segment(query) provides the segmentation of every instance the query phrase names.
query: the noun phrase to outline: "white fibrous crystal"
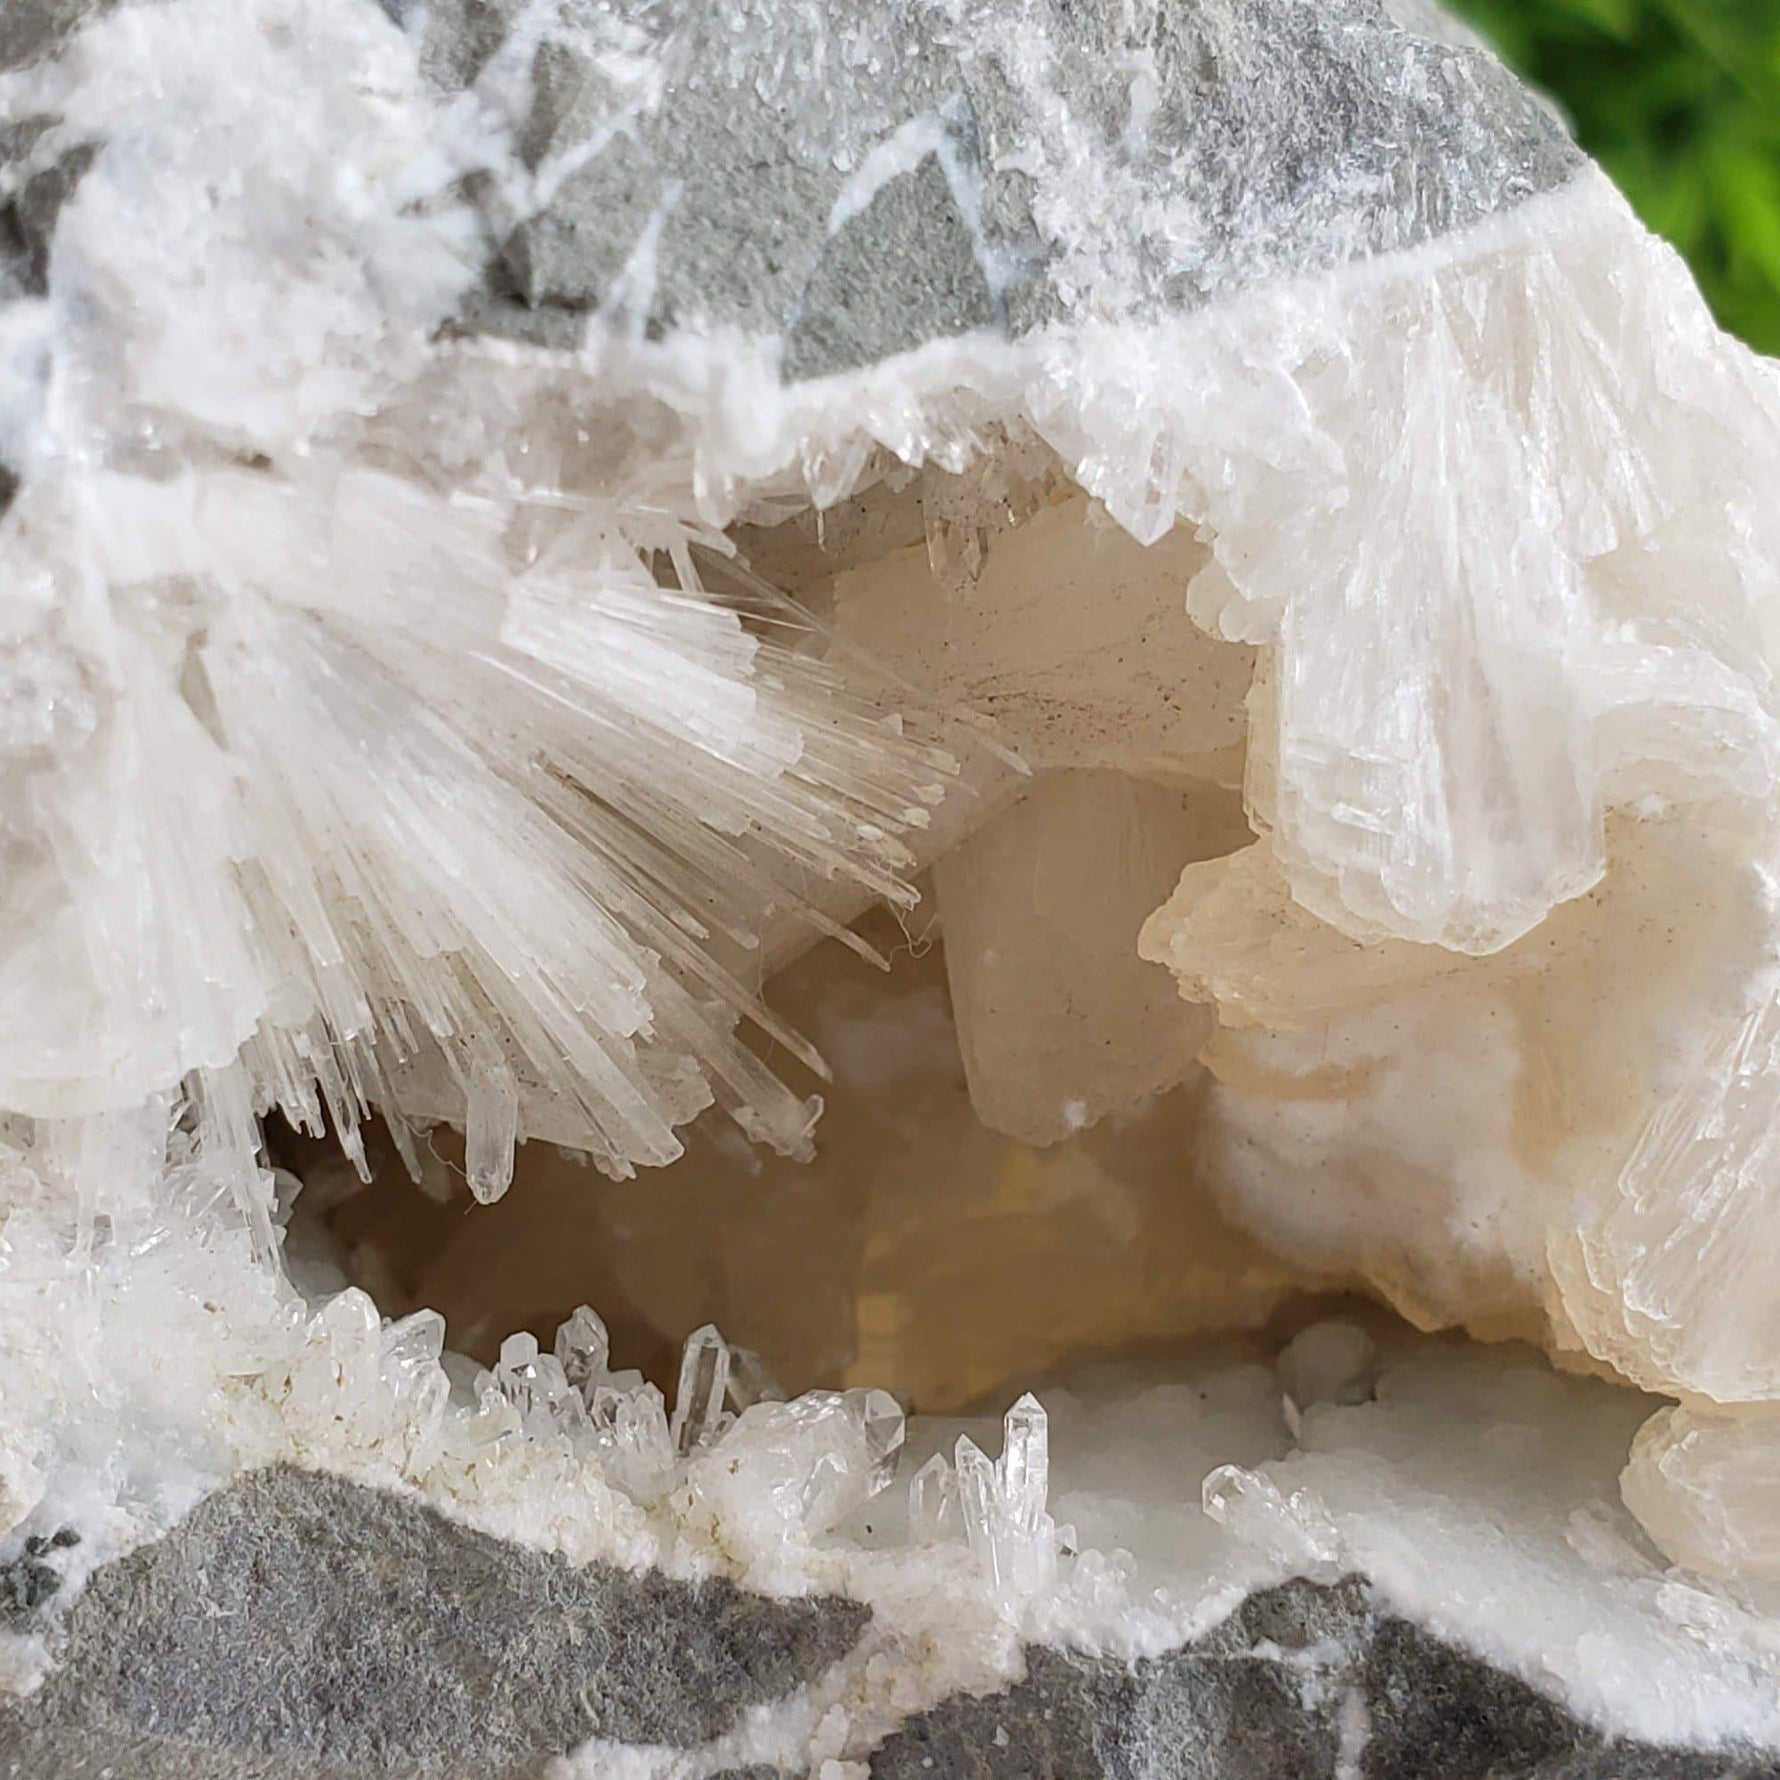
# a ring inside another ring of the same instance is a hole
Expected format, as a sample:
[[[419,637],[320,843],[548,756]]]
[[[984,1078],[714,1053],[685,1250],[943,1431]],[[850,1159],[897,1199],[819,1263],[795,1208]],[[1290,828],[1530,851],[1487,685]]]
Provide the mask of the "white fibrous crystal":
[[[471,1076],[465,1118],[466,1174],[472,1195],[484,1204],[500,1198],[511,1182],[518,1127],[518,1090],[510,1071],[503,1067]]]
[[[405,1111],[465,1124],[470,1189],[485,1201],[505,1191],[529,1103],[565,1108],[579,1145],[618,1175],[679,1154],[675,1129],[717,1099],[763,1142],[803,1151],[810,1115],[738,1039],[736,1019],[773,1020],[714,956],[837,875],[898,899],[905,846],[952,770],[945,751],[888,726],[797,641],[795,615],[770,595],[713,594],[702,574],[730,548],[701,513],[693,475],[601,478],[587,431],[521,364],[470,363],[428,338],[476,282],[477,226],[458,183],[493,144],[453,130],[408,41],[374,6],[318,0],[292,31],[277,6],[182,2],[93,20],[71,56],[8,74],[7,114],[55,117],[55,142],[128,141],[94,160],[57,224],[56,295],[33,324],[106,342],[102,375],[75,344],[53,409],[31,400],[28,473],[0,535],[0,571],[9,589],[5,684],[48,703],[56,724],[0,764],[8,807],[19,814],[0,988],[0,1107],[50,1121],[127,1108],[190,1078],[348,1145],[375,1106],[400,1132]],[[105,434],[143,443],[110,456],[84,443]],[[365,73],[350,95],[329,92],[339,66]]]

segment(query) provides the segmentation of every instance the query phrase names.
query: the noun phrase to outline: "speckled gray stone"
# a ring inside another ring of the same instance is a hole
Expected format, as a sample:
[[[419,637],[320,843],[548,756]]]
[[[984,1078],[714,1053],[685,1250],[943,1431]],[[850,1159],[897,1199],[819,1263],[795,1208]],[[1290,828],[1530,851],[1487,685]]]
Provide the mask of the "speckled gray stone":
[[[614,0],[599,16],[660,75],[628,97],[599,78],[568,27],[532,53],[530,113],[512,123],[528,164],[593,150],[592,165],[554,184],[505,241],[519,306],[643,304],[646,333],[729,326],[784,339],[783,374],[792,381],[851,368],[972,328],[1013,336],[1046,322],[1154,314],[1222,299],[1258,283],[1410,246],[1511,207],[1569,177],[1583,159],[1551,113],[1493,59],[1426,8],[1395,17],[1375,0],[1150,0],[1135,7],[1103,0]],[[502,8],[486,0],[435,0],[425,25],[426,63],[442,79],[473,80],[489,62]],[[913,165],[884,164],[859,188],[873,154],[911,130]],[[530,337],[525,321],[482,299],[474,325]],[[614,286],[650,229],[648,289]],[[918,157],[923,125],[945,127],[949,165]]]
[[[38,1780],[113,1764],[119,1776],[211,1774],[233,1776],[434,1775],[496,1780],[536,1773],[543,1760],[590,1737],[691,1747],[724,1733],[747,1707],[780,1698],[819,1675],[856,1642],[869,1612],[844,1600],[770,1601],[722,1584],[693,1585],[598,1565],[583,1567],[464,1528],[404,1498],[297,1469],[256,1472],[208,1499],[168,1537],[100,1571],[70,1609],[59,1668],[26,1706],[0,1715],[0,1778]]]
[[[0,70],[19,67],[53,52],[68,33],[87,17],[106,9],[112,0],[4,0],[0,5]]]
[[[33,1700],[0,1715],[0,1780],[531,1780],[554,1754],[587,1739],[693,1748],[726,1733],[748,1707],[783,1698],[851,1650],[869,1616],[843,1600],[768,1601],[719,1584],[697,1587],[598,1566],[578,1567],[462,1528],[403,1498],[283,1467],[251,1475],[207,1501],[166,1539],[100,1571],[66,1616],[60,1666]],[[1780,1760],[1766,1755],[1664,1749],[1606,1738],[1537,1690],[1390,1612],[1358,1577],[1327,1586],[1301,1580],[1258,1593],[1194,1645],[1135,1665],[1030,1647],[1025,1679],[999,1695],[954,1698],[902,1727],[870,1758],[873,1780],[1586,1780],[1780,1780]],[[767,1764],[722,1771],[712,1780],[795,1780]]]
[[[33,297],[46,292],[50,244],[57,218],[97,152],[97,144],[82,144],[61,155],[54,163],[25,179],[10,199],[0,204],[0,290]],[[4,147],[0,144],[0,159],[4,159]]]
[[[503,252],[519,298],[528,306],[586,307],[597,302],[620,272],[664,194],[660,172],[629,137],[620,136],[568,177],[548,208],[513,231]]]
[[[891,1737],[872,1759],[872,1780],[1334,1780],[1343,1773],[1364,1780],[1777,1780],[1780,1764],[1771,1757],[1661,1749],[1605,1739],[1550,1698],[1380,1608],[1362,1581],[1352,1578],[1330,1587],[1299,1581],[1251,1597],[1230,1619],[1191,1647],[1132,1665],[1030,1648],[1027,1679],[1002,1694],[950,1700]]]
[[[934,338],[950,337],[995,324],[1003,313],[977,259],[969,231],[936,155],[928,154],[913,171],[887,181],[859,215],[846,222],[827,243],[793,319],[785,346],[784,375],[794,381],[876,361]],[[892,286],[916,282],[921,287],[902,300],[883,287],[886,278]]]
[[[488,273],[449,328],[575,346],[594,312],[656,340],[680,330],[736,329],[780,344],[782,374],[797,381],[871,364],[929,341],[976,330],[1012,338],[1041,325],[1154,316],[1228,299],[1258,284],[1408,247],[1511,208],[1567,179],[1583,161],[1548,108],[1428,7],[1343,0],[789,0],[620,0],[552,12],[511,0],[367,0],[410,34],[425,72],[443,92],[469,91],[536,181],[472,177],[465,188],[484,211]],[[70,28],[108,0],[10,0],[0,10],[0,67],[51,53]],[[615,78],[619,63],[649,78]]]

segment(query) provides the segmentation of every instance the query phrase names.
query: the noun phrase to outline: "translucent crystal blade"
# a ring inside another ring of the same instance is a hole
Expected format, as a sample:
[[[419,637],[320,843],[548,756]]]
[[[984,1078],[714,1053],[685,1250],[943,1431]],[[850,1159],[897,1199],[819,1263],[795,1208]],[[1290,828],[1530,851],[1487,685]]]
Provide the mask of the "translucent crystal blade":
[[[1004,1510],[1014,1526],[1024,1533],[1035,1532],[1044,1514],[1049,1484],[1048,1416],[1036,1398],[1029,1392],[1016,1401],[1004,1417],[1005,1445],[997,1467],[997,1479]]]
[[[706,1324],[688,1337],[683,1352],[672,1424],[673,1448],[684,1455],[706,1444],[716,1435],[727,1389],[730,1359],[728,1347],[714,1326]]]
[[[965,1534],[971,1550],[992,1580],[998,1585],[1004,1580],[1005,1572],[998,1546],[1000,1508],[993,1464],[968,1435],[959,1435],[954,1458],[960,1507]]]
[[[510,1072],[503,1068],[480,1072],[472,1078],[466,1115],[465,1165],[470,1189],[479,1202],[489,1203],[499,1199],[511,1184],[518,1131],[518,1089]]]
[[[870,1493],[875,1494],[887,1487],[893,1479],[906,1433],[905,1419],[901,1407],[888,1392],[876,1389],[849,1394],[855,1399],[864,1438],[866,1457],[870,1470]]]

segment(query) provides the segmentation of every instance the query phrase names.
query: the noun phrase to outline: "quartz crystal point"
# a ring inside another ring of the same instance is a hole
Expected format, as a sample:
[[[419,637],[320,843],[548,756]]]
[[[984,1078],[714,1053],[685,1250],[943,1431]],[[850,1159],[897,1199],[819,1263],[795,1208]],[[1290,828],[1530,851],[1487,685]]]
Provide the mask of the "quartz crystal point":
[[[1036,1533],[1044,1513],[1049,1484],[1048,1417],[1037,1399],[1027,1392],[1008,1410],[1004,1422],[1004,1448],[997,1465],[996,1480],[1003,1507],[1012,1525],[1021,1533]]]
[[[881,1389],[864,1389],[845,1394],[852,1413],[858,1419],[868,1475],[867,1496],[874,1496],[889,1488],[894,1480],[906,1436],[906,1420],[902,1408],[891,1394]]]
[[[904,1418],[895,1400],[880,1390],[814,1391],[788,1402],[762,1401],[741,1412],[714,1448],[695,1456],[688,1475],[695,1500],[722,1517],[728,1541],[760,1562],[783,1558],[789,1541],[798,1546],[838,1526],[890,1486],[905,1436]]]
[[[539,1345],[535,1337],[526,1332],[518,1332],[504,1339],[495,1373],[505,1393],[523,1410],[527,1408],[538,1379]]]
[[[632,1389],[604,1387],[597,1391],[590,1411],[596,1428],[601,1430],[604,1461],[618,1487],[644,1506],[655,1503],[671,1487],[676,1474],[677,1447],[660,1390],[647,1382]]]
[[[996,1537],[999,1527],[997,1490],[993,1464],[969,1435],[960,1435],[953,1451],[962,1523],[967,1541],[979,1565],[997,1587],[1002,1587],[1006,1580]]]
[[[1056,1528],[1046,1509],[1049,1482],[1048,1417],[1036,1398],[1029,1394],[1021,1397],[1004,1417],[1004,1441],[1001,1459],[992,1463],[969,1435],[959,1435],[955,1450],[958,1497],[967,1544],[1005,1609],[1017,1610],[1019,1602],[1047,1588],[1056,1576],[1058,1545]]]
[[[593,1391],[605,1378],[609,1369],[610,1341],[604,1321],[588,1305],[581,1305],[558,1327],[554,1340],[554,1352],[568,1383],[586,1399],[591,1399]]]
[[[707,1324],[687,1337],[682,1356],[671,1428],[675,1450],[683,1455],[709,1443],[716,1436],[728,1386],[730,1359],[729,1348],[715,1327]]]
[[[536,1413],[545,1412],[567,1391],[566,1377],[562,1376],[560,1364],[550,1356],[541,1355],[536,1338],[527,1332],[518,1332],[503,1340],[494,1375],[497,1386],[525,1422]]]

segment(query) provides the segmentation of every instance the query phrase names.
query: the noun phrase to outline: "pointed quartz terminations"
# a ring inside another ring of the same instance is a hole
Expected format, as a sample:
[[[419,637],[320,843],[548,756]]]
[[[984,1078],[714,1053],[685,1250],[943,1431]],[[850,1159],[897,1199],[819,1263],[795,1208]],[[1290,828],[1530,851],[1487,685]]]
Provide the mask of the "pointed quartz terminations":
[[[1007,1413],[1004,1420],[1004,1449],[997,1466],[997,1482],[1003,1508],[1014,1526],[1024,1532],[1036,1530],[1044,1516],[1048,1493],[1048,1416],[1036,1397],[1026,1392]]]
[[[561,1433],[572,1435],[587,1424],[587,1405],[581,1392],[571,1383],[560,1355],[541,1353],[535,1336],[520,1330],[504,1339],[493,1375],[495,1385],[517,1413],[522,1426],[534,1437]]]
[[[812,1535],[833,1527],[881,1493],[892,1481],[905,1436],[904,1414],[894,1397],[879,1389],[853,1389],[843,1393],[811,1392],[774,1417],[774,1426],[761,1425],[760,1432],[784,1441],[798,1423],[806,1430],[801,1442],[807,1476],[799,1489],[799,1519]]]
[[[730,1350],[715,1326],[708,1323],[691,1333],[684,1346],[671,1429],[675,1453],[684,1456],[709,1443],[720,1430],[730,1371]]]
[[[479,1376],[490,1442],[516,1435],[553,1445],[560,1456],[594,1461],[608,1482],[648,1510],[683,1482],[725,1520],[733,1549],[752,1538],[764,1553],[791,1537],[806,1539],[827,1531],[890,1486],[906,1433],[902,1408],[885,1390],[812,1391],[790,1402],[757,1354],[730,1347],[713,1324],[696,1329],[685,1343],[672,1417],[660,1390],[636,1370],[612,1371],[607,1325],[584,1305],[558,1327],[552,1353],[543,1353],[528,1330],[506,1337],[494,1369]],[[367,1300],[358,1318],[376,1317]]]
[[[911,1543],[928,1544],[941,1542],[953,1534],[959,1523],[958,1485],[953,1471],[942,1454],[935,1454],[918,1469],[909,1484],[908,1524]]]
[[[540,1352],[536,1338],[527,1332],[521,1331],[508,1336],[502,1342],[494,1375],[502,1393],[518,1412],[523,1422],[544,1401],[547,1387],[540,1373]]]
[[[675,1448],[661,1391],[647,1382],[634,1389],[621,1390],[603,1386],[596,1394],[593,1417],[603,1449],[603,1461],[608,1477],[637,1502],[647,1507],[659,1500],[672,1485],[677,1473]]]
[[[1046,1587],[1055,1579],[1058,1541],[1055,1525],[1048,1511],[1048,1416],[1035,1397],[1028,1392],[1013,1405],[1004,1419],[1004,1447],[1000,1460],[992,1463],[970,1436],[960,1435],[955,1449],[956,1495],[967,1543],[1005,1611],[1012,1611],[1022,1599]],[[911,1485],[911,1534],[933,1538],[944,1521],[947,1503],[944,1480],[932,1474],[931,1462]]]
[[[465,1119],[465,1172],[472,1195],[484,1205],[500,1199],[511,1185],[518,1134],[519,1097],[513,1073],[503,1065],[478,1069],[472,1076],[468,1090]]]
[[[893,1480],[906,1435],[906,1423],[902,1407],[889,1392],[876,1388],[846,1392],[845,1399],[857,1417],[865,1448],[868,1469],[867,1494],[874,1497],[888,1487]]]
[[[593,1389],[606,1378],[609,1370],[610,1346],[609,1334],[603,1321],[588,1305],[580,1305],[558,1328],[554,1343],[555,1356],[562,1366],[568,1383],[589,1400]]]

